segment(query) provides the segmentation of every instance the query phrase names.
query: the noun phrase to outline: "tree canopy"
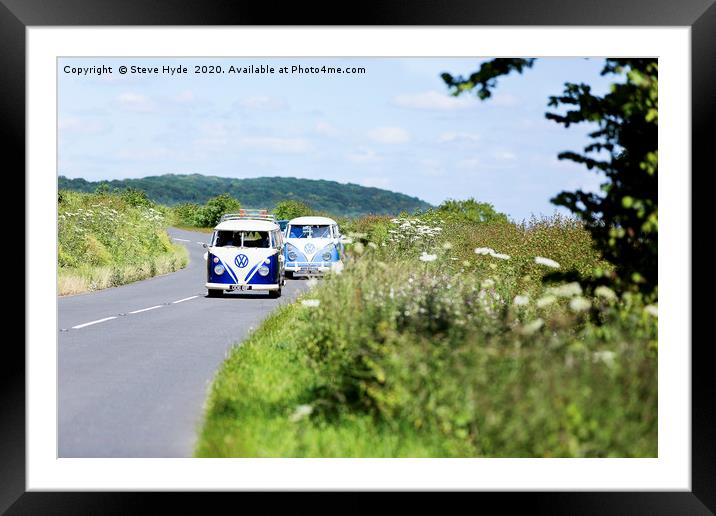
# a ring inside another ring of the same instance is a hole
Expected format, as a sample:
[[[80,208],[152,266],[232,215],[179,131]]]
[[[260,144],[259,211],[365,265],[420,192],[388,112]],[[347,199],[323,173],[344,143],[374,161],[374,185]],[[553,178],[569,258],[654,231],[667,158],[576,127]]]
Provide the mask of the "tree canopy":
[[[638,59],[619,59],[607,58],[601,74],[616,76],[609,92],[603,96],[595,95],[588,84],[566,82],[562,94],[549,97],[548,106],[555,108],[566,107],[564,112],[546,112],[546,118],[568,127],[573,124],[596,123],[596,129],[589,134],[591,141],[581,152],[563,151],[557,158],[574,161],[604,174],[605,179],[600,192],[562,191],[551,200],[554,204],[565,207],[583,220],[604,257],[616,266],[614,280],[625,288],[653,292],[657,289],[658,198],[658,151],[657,146],[658,124],[658,60],[654,58]],[[484,63],[468,77],[455,77],[445,72],[442,77],[455,96],[472,91],[482,100],[489,99],[498,77],[532,67],[535,59],[495,59]]]

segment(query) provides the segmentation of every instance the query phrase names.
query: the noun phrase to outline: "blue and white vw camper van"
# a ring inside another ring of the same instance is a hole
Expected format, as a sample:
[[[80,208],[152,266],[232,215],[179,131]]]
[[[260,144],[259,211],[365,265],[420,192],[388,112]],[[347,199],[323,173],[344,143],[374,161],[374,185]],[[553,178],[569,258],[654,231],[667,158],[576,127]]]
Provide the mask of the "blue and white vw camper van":
[[[212,235],[210,244],[205,244],[207,251],[206,287],[209,297],[219,297],[226,291],[267,291],[270,297],[280,297],[285,280],[283,248],[283,236],[273,216],[265,210],[242,210],[236,214],[229,214],[222,216]]]
[[[285,232],[285,243],[284,247],[285,267],[287,274],[291,276],[302,276],[319,275],[342,265],[344,246],[337,222],[331,218],[315,216],[305,216],[292,219],[288,222]]]

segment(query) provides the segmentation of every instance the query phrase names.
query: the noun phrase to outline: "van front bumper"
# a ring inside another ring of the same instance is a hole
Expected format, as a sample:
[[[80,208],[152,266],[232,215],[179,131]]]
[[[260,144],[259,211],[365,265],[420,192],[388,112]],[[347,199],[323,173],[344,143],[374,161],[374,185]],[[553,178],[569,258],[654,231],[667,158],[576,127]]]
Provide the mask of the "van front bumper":
[[[277,284],[241,284],[243,285],[236,284],[214,283],[205,283],[205,287],[210,290],[239,291],[264,291],[279,290],[280,286]]]
[[[285,269],[287,272],[291,272],[297,275],[301,275],[322,274],[330,271],[335,264],[339,263],[338,261],[336,262],[286,262]]]

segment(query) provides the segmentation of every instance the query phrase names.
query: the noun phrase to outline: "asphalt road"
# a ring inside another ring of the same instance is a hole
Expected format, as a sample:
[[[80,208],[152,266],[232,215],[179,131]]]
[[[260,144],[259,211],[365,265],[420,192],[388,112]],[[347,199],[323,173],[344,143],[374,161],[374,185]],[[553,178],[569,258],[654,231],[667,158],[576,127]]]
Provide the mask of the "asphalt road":
[[[186,268],[178,272],[119,287],[81,295],[58,298],[59,335],[58,344],[58,457],[191,457],[208,388],[215,372],[234,343],[238,343],[276,307],[291,300],[306,287],[303,280],[287,280],[281,299],[269,299],[265,293],[226,294],[223,298],[207,298],[204,283],[204,248],[199,244],[208,240],[209,234],[169,229],[170,236],[189,249],[190,261]]]

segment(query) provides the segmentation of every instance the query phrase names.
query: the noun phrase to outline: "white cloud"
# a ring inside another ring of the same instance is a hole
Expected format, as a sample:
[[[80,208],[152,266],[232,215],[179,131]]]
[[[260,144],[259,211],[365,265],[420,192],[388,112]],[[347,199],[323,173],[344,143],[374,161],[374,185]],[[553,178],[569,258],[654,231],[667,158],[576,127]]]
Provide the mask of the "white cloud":
[[[482,164],[481,160],[477,158],[467,158],[469,159],[464,159],[457,162],[456,165],[457,168],[463,170],[475,170],[481,168]]]
[[[164,158],[170,155],[170,150],[164,147],[150,147],[146,148],[141,148],[123,149],[117,152],[116,157],[124,160],[141,161],[146,161]]]
[[[405,130],[399,127],[379,127],[372,130],[368,133],[369,138],[376,142],[386,144],[400,144],[410,141],[410,134]]]
[[[315,132],[321,135],[326,136],[333,136],[337,134],[338,130],[331,124],[327,122],[323,121],[318,121],[315,126]]]
[[[380,177],[366,177],[362,178],[359,182],[362,186],[369,187],[381,188],[385,189],[390,187],[392,183],[390,179],[381,175]]]
[[[150,112],[155,110],[155,107],[152,101],[144,95],[130,92],[126,92],[119,95],[117,99],[120,105],[127,110],[139,112]]]
[[[382,159],[374,150],[367,148],[361,148],[357,150],[348,154],[347,157],[348,160],[357,163],[375,163],[381,161]]]
[[[398,95],[391,100],[397,106],[413,109],[430,110],[451,110],[464,109],[473,107],[478,103],[475,99],[468,96],[454,97],[445,92],[432,91],[422,92],[424,93]]]
[[[474,143],[480,140],[480,135],[475,133],[463,132],[445,132],[440,135],[438,139],[439,142],[442,143],[461,142]]]
[[[190,90],[185,90],[174,96],[172,100],[178,103],[185,103],[192,102],[195,98],[193,92]]]
[[[492,95],[487,102],[493,105],[501,107],[514,107],[520,103],[519,99],[515,96],[508,93],[499,92]]]
[[[433,159],[423,159],[419,160],[419,164],[422,170],[422,174],[426,176],[433,177],[437,177],[445,175],[446,171],[443,165],[439,160]]]
[[[288,107],[286,102],[284,100],[268,96],[254,96],[245,98],[239,101],[239,106],[249,109],[271,111],[275,111],[287,108]]]
[[[102,121],[94,119],[90,119],[79,117],[66,117],[60,119],[58,122],[58,129],[62,132],[86,134],[98,134],[107,131],[109,128],[108,124]]]
[[[492,153],[495,160],[502,161],[511,161],[516,159],[516,155],[510,151],[504,150],[499,150]]]
[[[263,150],[281,153],[287,153],[291,154],[308,152],[311,148],[310,142],[304,139],[298,138],[262,137],[247,137],[239,140],[240,145],[247,148],[258,150]]]
[[[222,147],[229,143],[229,128],[224,122],[205,122],[200,125],[199,130],[199,136],[194,140],[194,144],[200,147],[207,147],[211,148]]]

